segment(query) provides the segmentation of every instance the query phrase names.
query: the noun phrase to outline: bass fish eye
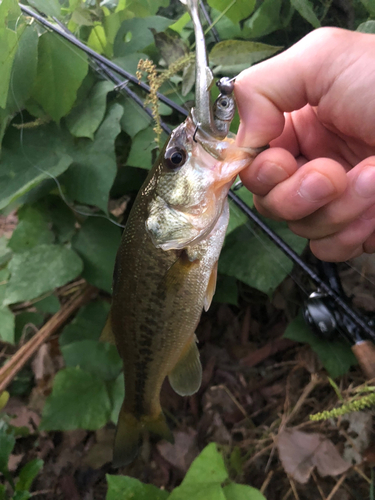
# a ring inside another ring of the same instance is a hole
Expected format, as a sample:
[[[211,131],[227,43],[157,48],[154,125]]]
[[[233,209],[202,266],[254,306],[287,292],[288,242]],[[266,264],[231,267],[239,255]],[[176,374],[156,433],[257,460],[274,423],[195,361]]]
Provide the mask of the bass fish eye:
[[[186,160],[187,156],[186,152],[183,148],[174,147],[167,151],[165,157],[165,162],[168,168],[172,170],[175,170],[181,167],[182,167]]]

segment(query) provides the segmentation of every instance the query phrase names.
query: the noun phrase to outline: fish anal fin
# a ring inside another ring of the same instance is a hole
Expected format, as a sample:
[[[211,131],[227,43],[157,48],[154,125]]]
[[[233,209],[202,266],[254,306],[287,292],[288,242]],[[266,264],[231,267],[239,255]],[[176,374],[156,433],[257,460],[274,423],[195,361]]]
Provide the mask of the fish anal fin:
[[[209,280],[208,284],[204,301],[204,310],[207,312],[211,305],[214,294],[216,289],[217,279],[218,266],[218,262],[216,262],[213,267]]]
[[[110,314],[109,314],[104,327],[100,336],[99,341],[104,342],[108,342],[114,345],[116,345],[116,343],[112,328],[111,319],[111,318]]]
[[[184,350],[180,358],[173,369],[168,376],[171,386],[177,394],[184,396],[188,396],[197,392],[201,384],[202,376],[202,368],[199,353],[196,342],[195,334]]]
[[[113,456],[113,467],[121,467],[129,464],[137,457],[144,431],[147,431],[173,443],[174,439],[172,432],[169,428],[162,410],[156,417],[150,416],[143,416],[138,419],[131,413],[127,412],[123,406],[120,411],[114,445]]]

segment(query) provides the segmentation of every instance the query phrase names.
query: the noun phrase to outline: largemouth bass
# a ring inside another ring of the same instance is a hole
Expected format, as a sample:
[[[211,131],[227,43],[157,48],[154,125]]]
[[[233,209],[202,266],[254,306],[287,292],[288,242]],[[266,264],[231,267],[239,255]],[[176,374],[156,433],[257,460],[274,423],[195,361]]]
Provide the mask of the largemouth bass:
[[[203,33],[199,20],[196,0],[188,0],[188,5],[194,25],[196,40],[196,105],[191,114],[171,135],[137,196],[125,228],[115,264],[112,305],[104,336],[108,339],[113,338],[124,364],[125,399],[120,413],[114,447],[113,464],[118,466],[130,463],[136,456],[142,435],[145,430],[172,441],[173,437],[160,406],[160,390],[166,375],[176,393],[184,396],[193,394],[200,388],[202,371],[195,333],[203,308],[208,310],[216,287],[217,263],[224,239],[229,218],[227,193],[236,175],[249,164],[259,151],[235,147],[233,138],[227,138],[228,131],[235,109],[232,84],[222,83],[222,93],[212,107],[210,101],[210,90],[212,75],[208,67]]]

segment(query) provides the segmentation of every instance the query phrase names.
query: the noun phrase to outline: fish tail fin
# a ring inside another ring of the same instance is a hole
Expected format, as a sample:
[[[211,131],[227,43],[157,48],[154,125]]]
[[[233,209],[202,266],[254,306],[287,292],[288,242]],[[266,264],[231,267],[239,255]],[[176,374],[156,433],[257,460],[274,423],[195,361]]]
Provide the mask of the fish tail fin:
[[[113,466],[118,467],[127,465],[133,461],[137,455],[140,447],[142,435],[145,430],[150,432],[173,443],[174,439],[171,431],[169,428],[162,410],[156,418],[148,416],[144,416],[138,419],[132,414],[126,411],[123,406],[120,411],[115,439],[113,455]]]

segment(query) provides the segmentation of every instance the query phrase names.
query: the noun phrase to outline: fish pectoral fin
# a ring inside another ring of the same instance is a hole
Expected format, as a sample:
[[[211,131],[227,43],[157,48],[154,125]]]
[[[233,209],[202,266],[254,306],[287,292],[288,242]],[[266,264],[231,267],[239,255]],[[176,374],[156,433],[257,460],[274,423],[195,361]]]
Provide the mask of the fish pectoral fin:
[[[216,288],[217,280],[218,262],[216,262],[213,267],[209,280],[208,284],[204,301],[204,310],[207,312],[211,305],[212,301]]]
[[[190,271],[196,266],[200,264],[198,260],[190,261],[187,254],[183,251],[172,265],[168,270],[165,275],[162,281],[161,285],[169,291],[173,291],[178,290],[189,275]]]
[[[132,414],[128,412],[122,406],[119,416],[113,451],[113,467],[119,467],[127,465],[135,459],[138,453],[144,431],[148,431],[174,444],[174,438],[172,433],[168,426],[162,410],[156,418],[151,416],[142,416],[139,420]]]
[[[99,339],[100,342],[108,342],[114,345],[116,345],[115,339],[112,328],[111,322],[111,318],[110,314],[109,314]]]
[[[202,376],[202,369],[199,352],[197,347],[195,334],[193,338],[185,349],[183,353],[173,369],[168,376],[171,386],[177,394],[184,396],[188,396],[197,392],[201,384]]]

